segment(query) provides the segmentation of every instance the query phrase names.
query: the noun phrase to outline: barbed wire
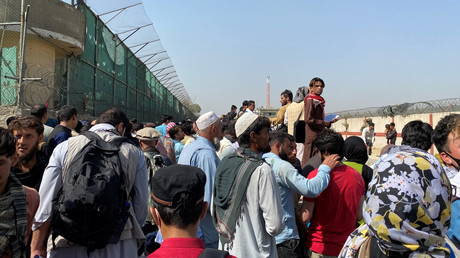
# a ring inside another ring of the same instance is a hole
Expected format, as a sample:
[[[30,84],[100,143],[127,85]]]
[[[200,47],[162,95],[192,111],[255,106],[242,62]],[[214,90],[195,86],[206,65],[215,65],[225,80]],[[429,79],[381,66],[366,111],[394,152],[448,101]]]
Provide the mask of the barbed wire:
[[[431,113],[448,112],[460,112],[460,98],[448,98],[450,99],[445,99],[425,101],[412,103],[406,103],[395,105],[389,105],[381,107],[374,107],[335,112],[343,118],[368,117],[375,117],[379,116],[388,117],[399,115],[404,116],[415,114]]]

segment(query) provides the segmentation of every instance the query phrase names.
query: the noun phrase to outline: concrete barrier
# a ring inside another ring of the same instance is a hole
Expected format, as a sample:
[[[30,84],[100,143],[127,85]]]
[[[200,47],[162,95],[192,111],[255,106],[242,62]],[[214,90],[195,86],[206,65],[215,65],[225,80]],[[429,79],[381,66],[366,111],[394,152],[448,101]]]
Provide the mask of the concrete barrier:
[[[401,144],[401,132],[404,126],[409,122],[415,120],[420,120],[424,122],[428,123],[434,127],[436,126],[440,119],[447,115],[454,113],[460,113],[460,112],[443,112],[441,113],[432,113],[414,114],[405,116],[399,115],[392,117],[367,117],[345,118],[340,120],[333,124],[332,128],[338,132],[340,132],[345,138],[351,136],[361,136],[361,128],[363,127],[365,119],[371,118],[373,123],[375,124],[376,140],[373,148],[373,152],[375,155],[379,155],[380,151],[386,144],[385,129],[385,125],[393,122],[395,123],[395,127],[398,133],[396,144]],[[433,146],[430,153],[436,153],[435,149]]]

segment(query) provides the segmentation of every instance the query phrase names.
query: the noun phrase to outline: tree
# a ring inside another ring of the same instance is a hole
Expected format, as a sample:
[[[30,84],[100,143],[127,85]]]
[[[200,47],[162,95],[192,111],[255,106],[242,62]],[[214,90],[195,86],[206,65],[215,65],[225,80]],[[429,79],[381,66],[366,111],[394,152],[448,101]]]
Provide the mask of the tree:
[[[189,106],[189,110],[195,114],[199,113],[201,112],[201,108],[199,104],[190,104]]]

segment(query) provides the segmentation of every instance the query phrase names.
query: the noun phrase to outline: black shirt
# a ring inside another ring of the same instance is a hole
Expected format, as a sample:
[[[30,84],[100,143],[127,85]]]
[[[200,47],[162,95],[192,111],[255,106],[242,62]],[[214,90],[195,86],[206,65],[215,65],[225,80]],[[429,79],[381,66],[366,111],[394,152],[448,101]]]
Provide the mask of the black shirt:
[[[65,141],[69,138],[71,137],[71,129],[61,125],[57,125],[49,135],[46,150],[46,154],[48,158],[52,156],[53,151],[57,145]]]
[[[21,169],[16,167],[12,168],[12,172],[24,186],[27,186],[35,189],[38,191],[42,180],[43,174],[45,169],[48,164],[48,161],[44,153],[38,151],[36,155],[36,163],[34,167],[28,172],[23,172]]]

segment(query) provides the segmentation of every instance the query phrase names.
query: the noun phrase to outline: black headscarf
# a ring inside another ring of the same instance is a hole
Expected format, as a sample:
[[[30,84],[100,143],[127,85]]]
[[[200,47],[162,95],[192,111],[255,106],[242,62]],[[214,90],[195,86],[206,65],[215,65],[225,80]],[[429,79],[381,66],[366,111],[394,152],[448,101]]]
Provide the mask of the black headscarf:
[[[362,138],[355,136],[351,136],[346,139],[344,145],[344,154],[345,158],[349,161],[354,162],[361,164],[365,164],[368,160],[368,157],[367,148]]]

